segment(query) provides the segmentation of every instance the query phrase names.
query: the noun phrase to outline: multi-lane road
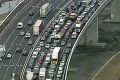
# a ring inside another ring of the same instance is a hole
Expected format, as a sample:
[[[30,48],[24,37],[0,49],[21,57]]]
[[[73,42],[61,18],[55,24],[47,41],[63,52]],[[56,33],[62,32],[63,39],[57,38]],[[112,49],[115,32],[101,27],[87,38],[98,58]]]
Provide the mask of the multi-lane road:
[[[33,16],[29,16],[28,13],[28,12],[30,9],[30,7],[28,11],[23,12],[21,16],[15,21],[11,24],[7,30],[8,31],[5,31],[4,35],[0,36],[0,44],[5,44],[6,48],[6,54],[10,53],[11,55],[12,53],[12,57],[11,59],[7,59],[4,57],[2,62],[0,64],[1,68],[0,69],[0,78],[1,76],[0,80],[10,80],[11,76],[11,75],[14,71],[17,75],[17,76],[16,80],[18,80],[20,76],[23,66],[26,60],[27,56],[22,56],[22,54],[20,53],[16,53],[17,48],[21,48],[23,52],[24,51],[27,51],[28,54],[33,47],[32,45],[28,45],[28,40],[30,40],[23,37],[25,36],[20,36],[20,32],[22,31],[26,32],[24,33],[30,32],[32,35],[30,38],[33,42],[34,44],[35,40],[36,42],[37,36],[33,36],[32,32],[32,26],[34,25],[31,25],[31,26],[27,24],[30,19],[33,23],[34,24],[37,19],[42,19],[39,16],[39,7],[41,7],[44,3],[49,2],[52,4],[53,10],[49,15],[45,18],[44,19],[46,25],[50,22],[53,17],[55,17],[57,12],[59,12],[59,10],[70,0],[42,0],[40,1],[38,2],[40,3],[34,4],[32,5],[35,6],[33,10],[35,11],[35,14]],[[19,29],[19,31],[16,27],[16,26],[18,22],[23,22],[24,26],[23,29]],[[72,44],[73,46],[76,41],[76,39],[72,39],[70,36],[68,42]],[[44,53],[48,53],[48,49],[43,48],[42,50],[46,52]],[[65,47],[61,47],[61,50],[63,51],[62,55],[64,52]],[[73,23],[71,27],[73,29],[72,27],[75,27],[75,23]],[[91,15],[91,14],[89,15],[84,15],[87,16],[89,19]],[[76,3],[79,0],[75,0]],[[92,13],[94,12],[90,12],[88,13]]]
[[[22,56],[22,54],[20,53],[16,53],[16,50],[19,46],[22,50],[23,51],[27,51],[28,54],[29,52],[32,47],[31,45],[27,45],[28,41],[29,40],[23,37],[25,36],[20,36],[20,31],[29,32],[32,34],[32,26],[28,26],[27,23],[30,19],[31,21],[32,19],[33,23],[38,19],[40,19],[39,16],[39,7],[41,7],[44,3],[49,2],[51,3],[53,8],[54,8],[52,12],[44,19],[46,25],[49,22],[52,17],[54,17],[57,12],[68,0],[43,0],[39,1],[36,5],[32,5],[35,6],[35,10],[34,8],[35,14],[33,16],[29,16],[28,13],[29,10],[22,14],[14,23],[10,25],[10,28],[6,31],[4,35],[0,37],[0,44],[5,44],[6,48],[6,53],[8,53],[12,54],[12,58],[10,59],[8,59],[4,58],[2,62],[0,63],[1,67],[0,70],[1,74],[0,72],[0,78],[1,76],[0,80],[10,80],[11,75],[14,71],[18,76],[18,79],[21,72],[23,65],[26,59],[26,56]],[[16,27],[16,26],[18,22],[23,22],[24,26],[23,29],[19,30]],[[30,39],[33,41],[33,44],[37,38],[37,36],[33,36],[33,34]]]

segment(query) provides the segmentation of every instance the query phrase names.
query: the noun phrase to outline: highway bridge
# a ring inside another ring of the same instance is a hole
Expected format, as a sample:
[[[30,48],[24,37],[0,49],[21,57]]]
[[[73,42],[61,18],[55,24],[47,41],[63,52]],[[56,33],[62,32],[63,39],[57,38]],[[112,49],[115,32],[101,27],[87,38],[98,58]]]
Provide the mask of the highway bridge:
[[[35,0],[33,1],[31,0],[31,4],[27,3],[30,5],[24,7],[23,9],[20,13],[20,14],[15,16],[15,18],[8,24],[7,25],[3,31],[1,32],[0,37],[0,44],[5,44],[6,48],[6,54],[10,53],[11,55],[12,53],[12,58],[10,59],[6,59],[5,56],[3,60],[0,64],[1,66],[0,73],[0,80],[10,80],[12,72],[17,74],[17,76],[15,80],[25,80],[25,77],[27,66],[28,63],[34,50],[40,42],[42,37],[49,27],[52,27],[52,23],[64,9],[65,11],[67,7],[73,1],[77,3],[80,0],[39,0]],[[69,66],[70,60],[75,49],[78,44],[83,44],[85,40],[84,39],[84,35],[85,37],[86,32],[90,33],[90,31],[87,31],[93,21],[96,22],[97,22],[97,17],[102,10],[112,1],[110,0],[100,0],[102,1],[98,1],[98,3],[101,2],[101,4],[97,4],[93,12],[91,11],[92,14],[90,14],[89,15],[90,11],[87,16],[90,15],[86,23],[81,32],[77,35],[77,39],[73,39],[70,37],[67,42],[67,43],[71,43],[72,47],[69,55],[67,53],[67,58],[65,64],[63,74],[61,80],[66,80],[68,68]],[[39,16],[39,8],[44,4],[48,2],[52,3],[53,11],[45,18],[44,19],[46,26],[42,33],[38,36],[33,36],[33,33],[30,39],[32,40],[34,44],[32,45],[28,45],[28,39],[23,38],[25,37],[20,36],[20,33],[21,31],[28,32],[32,33],[32,29],[33,23],[31,27],[30,25],[29,27],[28,22],[30,19],[34,24],[37,19],[41,19]],[[94,36],[95,38],[92,37],[94,42],[95,39],[95,46],[97,44],[98,46],[98,38],[96,34],[97,34],[97,30],[96,26],[92,27],[93,30],[95,27],[95,33],[93,33],[90,35],[95,34]],[[16,50],[21,47],[22,51],[27,51],[28,54],[29,52],[28,56],[22,56],[22,54],[20,53],[16,53]],[[23,22],[24,26],[22,30],[18,30],[16,27],[16,26],[18,22]],[[34,6],[33,9],[35,12],[36,13],[32,16],[28,16],[30,15],[28,13],[31,8],[31,6]],[[47,49],[44,47],[43,46],[41,52],[43,52],[48,53],[49,49]],[[66,46],[64,46],[60,48],[63,52],[62,53],[63,55],[66,48]],[[75,23],[73,22],[70,29],[69,30],[73,29],[75,27]],[[91,38],[88,38],[88,45]],[[45,45],[48,38],[47,38],[44,42]],[[82,43],[82,38],[84,41]],[[55,78],[54,76],[54,80],[56,80]],[[93,46],[94,44],[94,43],[92,44]],[[59,67],[55,67],[57,68]],[[57,70],[59,69],[55,69]]]

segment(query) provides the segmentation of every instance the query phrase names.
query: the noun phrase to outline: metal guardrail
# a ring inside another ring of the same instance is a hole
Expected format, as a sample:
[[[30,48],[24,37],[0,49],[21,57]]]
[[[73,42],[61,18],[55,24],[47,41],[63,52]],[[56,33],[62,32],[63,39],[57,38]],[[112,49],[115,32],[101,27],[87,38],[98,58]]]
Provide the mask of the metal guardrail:
[[[77,46],[77,44],[81,39],[88,28],[89,26],[97,16],[109,3],[113,0],[104,0],[100,6],[98,8],[93,14],[87,22],[82,30],[75,43],[73,46],[72,50],[71,51],[68,59],[66,63],[65,70],[65,74],[64,72],[63,79],[61,80],[66,80],[67,78],[67,73],[70,62],[72,55],[74,51]]]
[[[8,15],[2,22],[0,25],[0,31],[1,31],[7,26],[10,22],[18,13],[25,5],[26,7],[26,3],[27,4],[32,0],[22,0],[9,14]],[[0,32],[0,33],[1,33],[1,32]]]

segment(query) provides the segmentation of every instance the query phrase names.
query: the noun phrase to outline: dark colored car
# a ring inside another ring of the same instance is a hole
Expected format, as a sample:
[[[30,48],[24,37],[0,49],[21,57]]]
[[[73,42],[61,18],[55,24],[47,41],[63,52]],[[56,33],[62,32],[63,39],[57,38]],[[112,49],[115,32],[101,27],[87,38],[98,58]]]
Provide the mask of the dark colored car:
[[[66,46],[67,48],[71,48],[72,46],[71,42],[70,44],[69,42]]]
[[[34,11],[32,10],[30,11],[29,12],[29,16],[33,16],[34,15]]]
[[[17,53],[18,51],[18,53],[22,51],[22,49],[21,48],[17,48],[16,51]]]
[[[27,56],[28,55],[27,51],[23,51],[22,54],[23,56]]]
[[[30,19],[27,24],[30,25],[32,25],[32,21]]]
[[[65,54],[69,54],[70,53],[70,49],[68,48],[65,49]]]

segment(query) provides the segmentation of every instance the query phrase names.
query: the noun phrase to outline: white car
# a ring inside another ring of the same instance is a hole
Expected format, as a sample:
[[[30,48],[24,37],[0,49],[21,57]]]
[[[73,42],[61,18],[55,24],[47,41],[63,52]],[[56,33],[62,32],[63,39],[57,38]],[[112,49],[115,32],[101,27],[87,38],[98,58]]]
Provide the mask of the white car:
[[[30,38],[31,36],[31,35],[28,31],[25,35],[25,38]]]
[[[8,59],[12,57],[12,55],[11,54],[7,54],[7,56],[6,56]]]
[[[44,44],[44,42],[41,42],[39,44],[42,48]]]
[[[74,39],[77,38],[77,33],[75,32],[73,32],[71,37]]]
[[[46,48],[50,48],[50,44],[46,44],[45,48],[46,46]]]
[[[12,73],[12,77],[11,80],[15,80],[16,73]]]
[[[23,27],[23,23],[21,22],[20,21],[17,25],[17,29],[22,29]]]
[[[67,23],[68,26],[71,25],[72,21],[71,23],[70,19]]]
[[[66,12],[64,11],[62,11],[62,16],[65,16],[66,14]]]

